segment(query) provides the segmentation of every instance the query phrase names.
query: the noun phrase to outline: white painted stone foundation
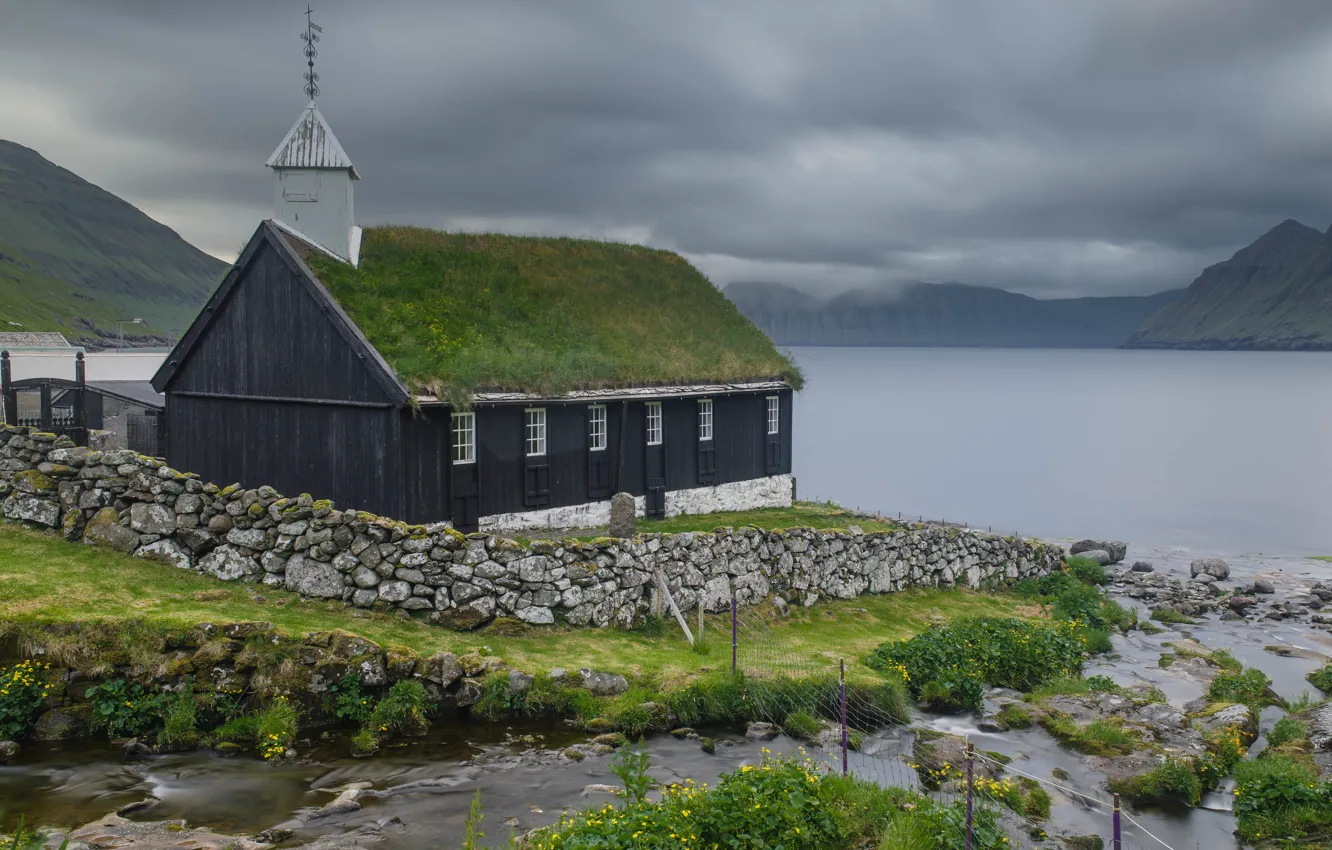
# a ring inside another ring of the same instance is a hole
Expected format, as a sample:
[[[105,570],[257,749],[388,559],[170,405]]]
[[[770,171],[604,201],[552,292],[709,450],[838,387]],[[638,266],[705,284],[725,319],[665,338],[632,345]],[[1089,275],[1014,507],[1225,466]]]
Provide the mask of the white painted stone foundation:
[[[793,501],[794,479],[790,473],[745,481],[666,492],[666,514],[671,517],[686,514],[702,514],[772,507],[790,507]],[[608,525],[610,520],[610,500],[533,511],[509,513],[480,517],[479,528],[486,532],[509,531],[544,528],[588,528]],[[640,496],[635,499],[637,516],[645,516],[645,498]]]

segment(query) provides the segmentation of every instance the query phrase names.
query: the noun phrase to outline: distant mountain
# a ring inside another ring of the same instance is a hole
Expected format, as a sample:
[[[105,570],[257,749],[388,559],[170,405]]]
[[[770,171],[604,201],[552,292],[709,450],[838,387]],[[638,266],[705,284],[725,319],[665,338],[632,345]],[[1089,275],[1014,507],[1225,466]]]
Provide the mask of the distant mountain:
[[[1041,300],[995,288],[950,283],[940,284],[917,283],[895,290],[853,290],[824,301],[781,284],[736,282],[724,288],[725,294],[779,345],[1003,347],[1047,348],[1109,348],[1121,346],[1144,320],[1181,295],[1182,289],[1141,297],[1099,297]]]
[[[144,342],[186,328],[225,272],[227,264],[195,248],[172,231],[124,201],[56,165],[24,146],[0,139],[0,330],[6,330],[59,331],[71,339],[85,343],[116,335],[116,320],[143,318],[148,326],[126,326],[126,338]]]
[[[1132,337],[1127,346],[1140,348],[1267,350],[1332,350],[1332,232],[1322,233],[1293,220],[1286,220],[1226,261],[1207,267],[1185,292],[1183,296],[1146,320]]]

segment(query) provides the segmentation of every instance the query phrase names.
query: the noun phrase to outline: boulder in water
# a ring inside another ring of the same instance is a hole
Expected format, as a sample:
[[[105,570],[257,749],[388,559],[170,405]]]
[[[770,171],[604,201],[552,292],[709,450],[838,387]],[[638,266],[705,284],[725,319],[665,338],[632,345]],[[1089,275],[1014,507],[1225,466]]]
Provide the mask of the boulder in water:
[[[1192,560],[1190,567],[1191,576],[1196,577],[1204,574],[1209,575],[1218,580],[1228,579],[1230,574],[1230,568],[1227,562],[1219,558],[1204,558]]]
[[[1104,551],[1109,555],[1111,564],[1120,562],[1125,558],[1127,550],[1127,544],[1121,541],[1098,540],[1086,539],[1074,543],[1068,551],[1073,555],[1082,555],[1089,551],[1098,550]]]
[[[1109,566],[1112,562],[1112,557],[1110,553],[1101,549],[1091,549],[1077,553],[1076,557],[1082,558],[1093,561],[1101,566]]]

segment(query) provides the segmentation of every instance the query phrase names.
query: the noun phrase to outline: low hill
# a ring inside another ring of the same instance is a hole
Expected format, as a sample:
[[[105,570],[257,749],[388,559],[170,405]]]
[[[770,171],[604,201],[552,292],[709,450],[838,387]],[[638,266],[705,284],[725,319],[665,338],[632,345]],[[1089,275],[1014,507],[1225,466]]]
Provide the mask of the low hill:
[[[128,203],[52,163],[31,149],[0,139],[0,328],[13,329],[16,322],[26,331],[60,331],[73,341],[90,342],[115,335],[117,319],[144,318],[148,327],[128,326],[126,336],[143,340],[186,328],[225,272],[227,264],[199,250]]]
[[[939,284],[916,283],[894,290],[853,290],[824,301],[780,284],[738,282],[726,287],[725,294],[779,345],[1068,348],[1115,347],[1122,345],[1143,320],[1179,296],[1179,290],[1148,296],[1040,300],[994,288],[951,283]]]
[[[784,378],[799,389],[800,371],[690,263],[676,253],[635,245],[566,238],[545,238],[487,234],[454,234],[412,227],[378,227],[365,230],[357,269],[319,254],[306,258],[325,286],[407,385],[465,399],[476,389],[500,389],[555,394],[577,389],[653,384],[725,382],[757,378]]]
[[[1128,343],[1129,347],[1167,349],[1306,350],[1332,349],[1332,232],[1323,233],[1290,219],[1273,228],[1252,244],[1235,253],[1229,260],[1210,266],[1188,287],[1183,296],[1144,322]]]

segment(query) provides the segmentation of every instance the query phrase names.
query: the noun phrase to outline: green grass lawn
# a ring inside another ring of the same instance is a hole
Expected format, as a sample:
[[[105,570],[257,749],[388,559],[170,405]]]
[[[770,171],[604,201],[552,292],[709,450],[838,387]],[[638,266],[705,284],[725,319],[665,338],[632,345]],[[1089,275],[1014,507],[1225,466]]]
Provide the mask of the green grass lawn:
[[[844,529],[853,524],[866,533],[895,530],[891,523],[859,515],[842,507],[828,503],[796,501],[791,508],[763,508],[746,511],[682,515],[664,519],[639,519],[635,527],[639,533],[711,532],[717,528],[752,526],[767,530],[806,527],[818,529]],[[599,535],[579,533],[579,539],[589,539]]]
[[[506,622],[503,628],[461,633],[379,612],[357,617],[340,603],[304,600],[284,591],[251,584],[226,583],[156,562],[137,559],[0,522],[0,630],[43,622],[135,619],[172,628],[206,622],[264,620],[292,634],[341,628],[386,645],[402,644],[422,654],[442,650],[463,653],[485,647],[519,669],[540,672],[556,667],[575,668],[586,666],[613,672],[655,674],[666,680],[729,665],[729,617],[709,617],[705,628],[713,648],[709,655],[696,654],[671,622],[659,637],[628,631],[525,626]],[[967,615],[1037,614],[1015,597],[958,590],[922,590],[819,604],[769,621],[771,649],[789,660],[828,662],[844,656],[853,672],[865,672],[860,659],[881,641],[912,636],[938,620]]]
[[[315,256],[309,262],[331,293],[409,387],[437,392],[457,403],[470,403],[473,390],[494,387],[556,395],[576,388],[784,377],[799,389],[800,370],[693,266],[676,253],[634,245],[578,239],[447,233],[413,227],[376,227],[365,230],[359,268]]]

